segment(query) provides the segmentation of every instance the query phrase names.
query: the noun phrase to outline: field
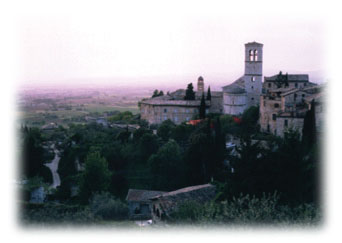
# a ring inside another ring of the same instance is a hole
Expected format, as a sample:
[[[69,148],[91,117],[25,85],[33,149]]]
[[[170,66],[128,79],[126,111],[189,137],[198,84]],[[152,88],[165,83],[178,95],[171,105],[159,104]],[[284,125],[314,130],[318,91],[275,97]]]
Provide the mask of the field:
[[[19,126],[24,125],[41,127],[52,123],[59,125],[66,126],[71,123],[84,123],[95,120],[99,118],[106,118],[112,115],[116,112],[131,111],[134,115],[139,113],[138,103],[141,99],[149,96],[150,91],[145,90],[139,91],[126,90],[125,93],[110,89],[102,90],[87,89],[85,90],[78,90],[77,92],[72,90],[43,90],[25,91],[20,94],[17,112],[17,123]]]

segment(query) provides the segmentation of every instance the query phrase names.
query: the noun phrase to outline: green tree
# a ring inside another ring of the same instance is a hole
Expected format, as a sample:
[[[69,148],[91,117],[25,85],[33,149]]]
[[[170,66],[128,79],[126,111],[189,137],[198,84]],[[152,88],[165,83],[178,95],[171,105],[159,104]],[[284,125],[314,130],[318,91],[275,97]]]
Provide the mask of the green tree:
[[[211,94],[210,85],[208,88],[207,94],[207,98],[206,99],[210,101],[211,101]]]
[[[162,96],[164,95],[163,91],[161,90],[158,92],[157,88],[153,93],[152,98]]]
[[[88,202],[88,200],[92,195],[92,194],[97,192],[108,191],[111,179],[111,173],[108,168],[108,164],[106,160],[102,157],[98,151],[91,151],[87,156],[85,163],[85,168],[84,172],[80,175],[80,197],[82,202]]]
[[[311,103],[311,109],[307,111],[304,120],[304,122],[302,134],[302,142],[307,150],[308,150],[313,147],[316,143],[316,130],[315,111],[315,102],[314,99]]]
[[[181,151],[179,146],[174,140],[170,140],[160,148],[157,153],[152,155],[149,160],[149,165],[151,169],[153,176],[153,188],[156,190],[160,190],[169,191],[177,189],[184,185],[184,166]]]
[[[199,117],[200,119],[204,119],[206,116],[206,106],[205,102],[204,93],[202,93],[201,101],[199,109]]]
[[[172,121],[168,119],[168,120],[162,122],[162,124],[158,127],[157,131],[157,135],[161,138],[164,140],[162,141],[168,141],[169,137],[170,138],[172,131],[172,130],[175,126],[175,125]]]
[[[23,138],[22,159],[21,157],[22,165],[21,172],[22,176],[27,178],[32,177],[39,176],[43,178],[44,182],[52,183],[52,176],[51,171],[43,164],[48,162],[50,162],[46,160],[49,158],[46,150],[42,146],[43,139],[40,130],[37,128],[31,128],[24,127],[22,130]]]
[[[187,87],[186,92],[184,99],[185,100],[195,100],[195,92],[192,90],[194,89],[192,83],[189,83]]]

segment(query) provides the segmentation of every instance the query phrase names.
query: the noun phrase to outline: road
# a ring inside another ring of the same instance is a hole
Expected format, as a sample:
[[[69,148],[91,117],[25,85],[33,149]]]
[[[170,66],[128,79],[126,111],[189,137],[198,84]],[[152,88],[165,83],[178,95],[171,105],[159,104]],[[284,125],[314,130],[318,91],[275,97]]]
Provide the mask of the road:
[[[53,188],[57,188],[61,183],[59,175],[57,171],[60,158],[58,155],[58,153],[59,151],[53,146],[54,151],[55,155],[54,159],[49,163],[46,163],[45,166],[47,166],[51,171],[53,178],[53,182],[51,186]]]

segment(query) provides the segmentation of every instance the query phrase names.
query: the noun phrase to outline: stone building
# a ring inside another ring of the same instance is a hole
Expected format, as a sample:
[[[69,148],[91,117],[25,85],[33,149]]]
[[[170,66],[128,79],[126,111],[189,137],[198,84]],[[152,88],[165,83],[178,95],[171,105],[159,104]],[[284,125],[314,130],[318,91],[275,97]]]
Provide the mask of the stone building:
[[[179,89],[174,92],[161,96],[143,100],[140,103],[140,111],[141,119],[146,120],[150,124],[159,124],[166,120],[170,120],[176,124],[181,124],[182,122],[186,122],[192,120],[195,116],[199,114],[200,101],[203,93],[199,91],[195,92],[195,100],[184,100],[185,94],[185,89]],[[222,92],[217,92],[213,91],[211,94],[211,100],[206,100],[206,113],[222,113]],[[204,92],[205,96],[207,94]]]
[[[262,92],[262,74],[263,52],[263,44],[255,42],[251,42],[246,44],[245,45],[245,68],[244,75],[229,85],[222,87],[223,91],[223,110],[224,114],[237,115],[243,113],[243,111],[251,106],[255,106],[259,104],[259,98]]]
[[[152,218],[151,212],[150,208],[151,208],[150,204],[151,204],[150,198],[160,195],[166,192],[158,191],[143,190],[133,189],[129,189],[128,193],[126,197],[126,200],[128,204],[129,212],[129,217],[130,219],[139,220],[148,220]]]
[[[185,202],[193,202],[204,203],[214,199],[216,195],[216,186],[209,184],[205,184],[203,185],[191,186],[174,191],[162,194],[155,197],[151,198],[151,208],[153,219],[156,221],[165,219],[170,217],[172,213],[178,208],[178,206]]]
[[[265,77],[264,86],[264,92],[260,97],[260,109],[259,122],[261,131],[272,133],[279,136],[284,136],[285,131],[296,130],[301,134],[304,122],[305,113],[310,109],[309,101],[313,99],[321,96],[321,87],[309,81],[308,75],[283,75],[280,73],[279,75],[275,75],[271,77]]]

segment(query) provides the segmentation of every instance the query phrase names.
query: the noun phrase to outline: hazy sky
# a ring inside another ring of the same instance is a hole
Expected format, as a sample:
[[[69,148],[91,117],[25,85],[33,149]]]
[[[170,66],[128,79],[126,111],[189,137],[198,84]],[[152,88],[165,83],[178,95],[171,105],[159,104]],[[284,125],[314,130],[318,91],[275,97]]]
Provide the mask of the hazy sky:
[[[264,44],[264,75],[272,75],[280,70],[291,72],[305,72],[321,73],[324,68],[324,25],[320,19],[298,12],[289,14],[263,11],[251,8],[233,12],[228,5],[207,9],[203,6],[186,5],[182,7],[175,5],[125,5],[121,4],[98,12],[88,12],[76,11],[39,15],[25,15],[18,18],[17,26],[19,54],[21,62],[21,80],[25,82],[51,83],[72,82],[83,79],[110,78],[134,78],[134,83],[141,78],[150,78],[151,82],[157,82],[152,78],[167,77],[174,79],[185,77],[197,77],[201,75],[213,82],[217,79],[229,83],[244,73],[244,44],[251,41],[256,41]]]

